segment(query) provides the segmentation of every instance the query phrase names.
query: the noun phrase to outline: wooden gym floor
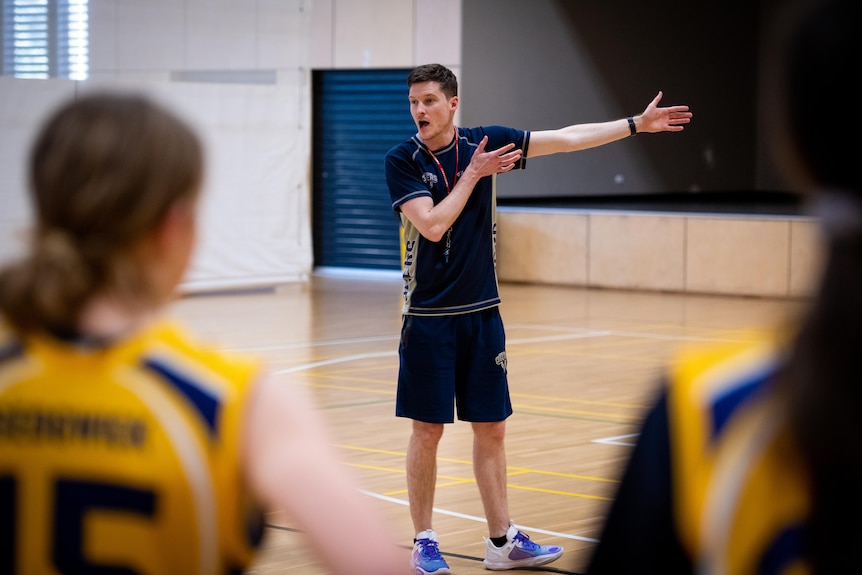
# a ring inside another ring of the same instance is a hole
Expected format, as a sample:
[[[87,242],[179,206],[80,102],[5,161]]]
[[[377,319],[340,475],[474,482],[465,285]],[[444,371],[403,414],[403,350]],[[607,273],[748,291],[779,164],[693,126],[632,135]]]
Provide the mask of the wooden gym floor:
[[[516,523],[540,543],[563,545],[567,550],[557,562],[531,572],[581,574],[600,531],[620,470],[635,438],[638,424],[673,351],[683,345],[750,337],[739,330],[765,327],[785,320],[802,309],[803,301],[579,289],[568,287],[502,284],[502,313],[506,325],[509,380],[515,413],[507,424],[510,511]],[[282,286],[274,290],[186,296],[175,303],[174,313],[194,330],[227,349],[243,350],[262,356],[285,385],[303,386],[311,393],[332,431],[343,461],[402,537],[406,575],[414,533],[408,510],[404,466],[411,421],[394,417],[401,288],[399,280],[314,277],[307,283]],[[484,518],[471,467],[472,438],[469,423],[457,422],[447,428],[440,445],[434,523],[453,575],[482,574]],[[303,535],[292,526],[290,518],[272,514],[261,555],[249,574],[321,575],[325,572],[304,549]]]

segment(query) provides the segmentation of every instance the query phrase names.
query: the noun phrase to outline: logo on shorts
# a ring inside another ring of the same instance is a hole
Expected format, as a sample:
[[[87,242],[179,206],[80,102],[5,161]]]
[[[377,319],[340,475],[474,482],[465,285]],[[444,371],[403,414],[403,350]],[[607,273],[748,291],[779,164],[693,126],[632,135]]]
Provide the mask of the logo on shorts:
[[[506,352],[504,351],[497,355],[495,359],[495,363],[501,367],[506,374],[507,370],[507,359]]]

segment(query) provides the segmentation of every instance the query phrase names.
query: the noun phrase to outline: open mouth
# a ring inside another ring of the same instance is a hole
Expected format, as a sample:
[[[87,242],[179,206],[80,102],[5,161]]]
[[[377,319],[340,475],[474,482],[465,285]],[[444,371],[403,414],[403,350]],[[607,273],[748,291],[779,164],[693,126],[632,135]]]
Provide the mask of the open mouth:
[[[420,120],[418,123],[419,128],[421,129],[427,127],[431,123],[425,120]]]

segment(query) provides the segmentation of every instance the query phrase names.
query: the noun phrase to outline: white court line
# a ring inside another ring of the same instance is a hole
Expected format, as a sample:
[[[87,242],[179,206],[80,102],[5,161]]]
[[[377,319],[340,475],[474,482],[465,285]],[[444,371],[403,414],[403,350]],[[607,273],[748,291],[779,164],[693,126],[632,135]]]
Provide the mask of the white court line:
[[[592,440],[592,442],[603,444],[613,445],[630,446],[634,446],[637,444],[628,442],[620,441],[618,440],[639,436],[639,433],[632,433],[634,434],[629,434],[606,438]]]
[[[511,329],[540,329],[550,331],[558,331],[570,333],[570,332],[591,333],[595,330],[575,327],[538,324],[516,323],[506,324],[505,327],[507,331]]]
[[[520,529],[530,532],[542,533],[546,535],[594,543],[598,543],[600,540],[580,536],[557,532],[519,525],[515,525]],[[460,513],[441,509],[434,506],[433,511],[442,514],[469,520],[482,523],[487,523],[485,518]],[[378,494],[364,490],[360,490],[363,494],[382,500],[406,506],[409,506],[409,502],[404,500]]]
[[[361,337],[307,342],[300,342],[276,345],[247,347],[231,348],[227,348],[227,351],[269,351],[318,347],[349,344],[355,344],[382,341],[398,341],[399,335],[395,335]]]
[[[649,339],[677,341],[711,342],[724,343],[742,343],[755,341],[752,339],[725,338],[718,337],[694,336],[665,335],[639,332],[615,331],[610,331],[611,334],[624,337],[633,337]]]
[[[227,351],[240,351],[253,352],[308,348],[376,342],[383,341],[398,341],[400,336],[396,335],[338,339],[313,342],[299,342],[288,344],[232,348],[226,348]],[[509,340],[507,344],[518,344],[596,337],[612,335],[612,331],[591,331],[585,332],[581,331],[577,333],[568,333],[562,335],[515,339]],[[516,328],[525,326],[512,326]]]
[[[307,364],[287,368],[273,372],[275,375],[293,373],[330,365],[364,359],[387,357],[398,354],[396,349],[392,351],[381,352],[344,356]],[[584,333],[565,334],[563,335],[519,339],[508,341],[507,344],[519,344],[532,343],[542,341],[549,341],[595,337],[601,337],[609,334],[611,332],[590,332]],[[341,340],[344,341],[355,341],[353,340]]]
[[[715,337],[701,336],[667,335],[651,333],[609,330],[591,331],[586,331],[582,328],[536,324],[524,324],[512,324],[506,326],[507,331],[514,329],[534,329],[541,330],[582,333],[586,338],[592,335],[601,336],[610,335],[626,337],[634,337],[648,339],[680,341],[694,341],[736,343],[751,341],[747,340]]]
[[[393,355],[397,355],[397,351],[390,351],[388,352],[383,352],[363,354],[348,356],[344,356],[327,360],[292,367],[279,370],[272,372],[276,375],[281,374],[293,373],[319,367],[358,360],[364,359],[386,357]]]
[[[614,334],[613,332],[607,331],[592,331],[594,332],[582,333],[575,333],[552,336],[544,336],[538,337],[507,340],[506,344],[520,344],[541,342],[554,341],[599,337],[603,337]]]
[[[537,324],[512,324],[506,326],[507,332],[516,329],[531,329],[562,332],[566,335],[514,339],[508,340],[507,344],[517,345],[521,344],[584,338],[613,336],[634,337],[648,339],[678,341],[733,342],[739,342],[745,340],[696,336],[665,335],[649,333],[608,330],[585,330],[581,328],[575,328]],[[254,352],[309,348],[388,341],[397,341],[400,335],[389,335],[349,338],[262,346],[223,348],[228,351],[237,351]]]
[[[393,355],[397,355],[397,351],[392,351],[346,356],[292,367],[276,371],[273,374],[283,374],[292,373],[329,365],[364,359],[386,357]],[[529,338],[507,342],[512,344],[527,343],[538,341],[544,341],[590,337],[600,337],[608,334],[605,332],[580,333],[540,338]],[[592,543],[599,543],[596,539],[519,525],[518,527],[530,532],[540,533],[551,536],[582,541]],[[483,523],[487,523],[486,519],[479,517],[442,509],[434,507],[433,512]],[[409,501],[398,499],[364,490],[360,490],[366,495],[386,501],[402,505],[409,506]],[[341,340],[351,342],[356,340]]]

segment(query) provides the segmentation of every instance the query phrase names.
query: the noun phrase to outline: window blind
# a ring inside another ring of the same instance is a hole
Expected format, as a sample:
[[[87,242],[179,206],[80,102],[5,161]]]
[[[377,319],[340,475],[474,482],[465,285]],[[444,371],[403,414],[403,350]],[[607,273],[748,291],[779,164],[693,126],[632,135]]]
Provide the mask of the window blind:
[[[3,75],[25,78],[47,78],[54,77],[82,80],[87,78],[89,69],[88,44],[88,0],[3,0],[0,16],[0,61]]]

